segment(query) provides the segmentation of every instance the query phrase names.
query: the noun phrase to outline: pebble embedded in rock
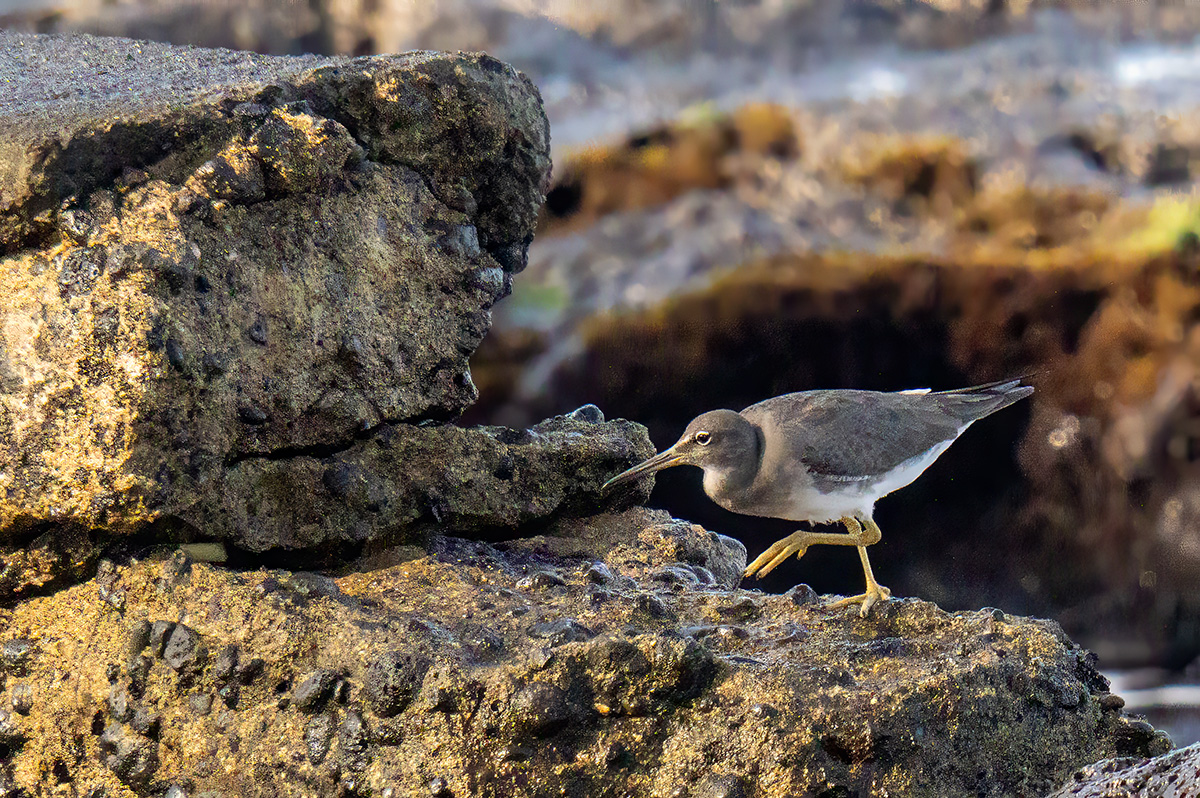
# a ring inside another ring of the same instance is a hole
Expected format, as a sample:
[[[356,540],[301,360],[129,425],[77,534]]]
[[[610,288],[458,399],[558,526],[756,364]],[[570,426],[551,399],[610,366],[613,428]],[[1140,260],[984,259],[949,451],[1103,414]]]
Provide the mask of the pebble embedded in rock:
[[[153,776],[158,767],[157,745],[153,741],[135,734],[130,734],[118,723],[114,722],[104,729],[100,742],[101,749],[105,756],[105,765],[124,782],[129,785],[138,788],[146,786]]]
[[[1125,705],[1125,699],[1119,695],[1111,693],[1105,693],[1100,696],[1099,701],[1100,705],[1103,710],[1111,712],[1121,710]]]
[[[652,618],[659,619],[663,619],[670,616],[670,612],[665,604],[657,597],[651,594],[643,593],[637,596],[635,604],[637,609]]]
[[[602,423],[606,420],[603,412],[595,404],[586,404],[569,413],[568,418],[589,423]]]
[[[260,658],[256,657],[246,662],[241,664],[236,668],[235,675],[238,682],[243,685],[249,685],[265,670],[265,661]]]
[[[169,636],[163,651],[163,659],[169,666],[177,671],[187,668],[196,664],[200,656],[200,635],[189,627],[183,624],[176,624]]]
[[[207,716],[211,712],[213,701],[213,695],[206,693],[193,693],[188,698],[188,703],[192,712],[200,716]]]
[[[268,341],[267,326],[265,320],[258,318],[248,329],[248,334],[252,341],[261,345],[266,345]]]
[[[359,772],[365,769],[367,765],[369,748],[368,741],[368,731],[365,721],[358,711],[350,710],[338,728],[339,754],[339,760],[343,767],[351,771]]]
[[[595,633],[572,618],[561,618],[556,620],[537,624],[530,627],[528,631],[529,636],[538,639],[546,639],[553,648],[566,643],[584,641],[594,637]]]
[[[804,606],[819,603],[819,596],[813,588],[806,584],[797,584],[782,595],[787,598],[796,606]]]
[[[205,353],[202,358],[201,363],[205,374],[210,377],[220,376],[226,374],[228,367],[225,358],[221,355],[213,353]]]
[[[126,635],[124,649],[125,659],[140,654],[149,645],[151,634],[151,624],[145,620],[140,620],[130,627]]]
[[[32,709],[34,701],[34,697],[32,687],[26,683],[17,683],[12,686],[11,691],[11,703],[14,710],[22,715],[27,715]]]
[[[256,405],[242,405],[238,407],[238,416],[245,423],[253,425],[261,425],[266,423],[270,417],[266,410]]]
[[[602,585],[610,582],[613,578],[613,573],[606,564],[600,561],[595,561],[589,566],[584,575],[585,579],[589,582]]]
[[[3,670],[13,676],[25,676],[33,654],[33,642],[26,638],[16,638],[4,642],[3,646],[0,650],[0,662],[3,666]]]
[[[699,577],[689,568],[679,565],[667,565],[656,568],[650,572],[649,577],[651,581],[659,582],[670,585],[686,586],[699,584]]]
[[[318,670],[309,673],[303,678],[292,693],[292,705],[303,711],[314,712],[318,710],[330,694],[337,678],[336,674],[327,670]]]
[[[520,689],[511,702],[516,728],[539,738],[552,736],[565,727],[572,719],[573,714],[569,705],[567,694],[560,687],[544,682],[533,682]]]
[[[186,372],[186,365],[183,347],[180,341],[175,338],[167,338],[165,345],[165,351],[168,361],[172,368],[181,373]]]
[[[368,705],[373,712],[382,717],[390,717],[400,713],[412,702],[430,666],[430,660],[419,653],[408,651],[388,651],[372,663],[367,672],[365,687],[365,697]]]
[[[163,798],[189,798],[187,791],[182,787],[178,785],[171,785],[166,791],[163,796]]]
[[[140,734],[149,738],[157,738],[161,722],[161,718],[159,714],[144,707],[138,707],[134,713],[130,722],[131,727]]]
[[[330,748],[335,729],[335,719],[328,714],[320,714],[310,719],[306,725],[304,735],[306,752],[309,762],[315,765],[320,764],[326,757]]]
[[[239,663],[239,657],[238,646],[235,644],[228,644],[221,649],[216,658],[213,665],[213,676],[219,681],[227,681],[233,677]]]
[[[436,777],[431,779],[428,785],[430,794],[434,798],[449,798],[452,794],[446,779],[442,777]]]
[[[484,627],[479,627],[461,635],[464,645],[475,660],[486,662],[494,660],[504,649],[504,641],[500,634],[492,629]]]
[[[123,722],[130,720],[134,711],[127,689],[122,685],[116,684],[110,690],[107,703],[110,716],[115,720]]]
[[[693,798],[747,798],[747,793],[742,779],[733,775],[724,775],[720,776],[708,776],[692,793]],[[834,794],[831,790],[830,795]]]
[[[152,655],[158,657],[162,656],[169,637],[175,626],[173,622],[162,620],[152,622],[149,639],[149,644]]]
[[[518,582],[517,587],[522,589],[537,588],[543,589],[548,588],[565,586],[567,583],[565,579],[556,572],[549,570],[540,570],[532,575],[523,579]]]

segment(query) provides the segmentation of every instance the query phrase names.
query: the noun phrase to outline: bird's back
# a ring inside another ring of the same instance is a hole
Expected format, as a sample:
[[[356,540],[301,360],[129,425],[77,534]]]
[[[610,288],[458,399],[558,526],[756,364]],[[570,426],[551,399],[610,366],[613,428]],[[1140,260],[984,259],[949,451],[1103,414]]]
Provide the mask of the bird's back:
[[[782,442],[787,450],[776,455],[800,459],[815,478],[854,479],[884,474],[942,444],[949,445],[968,425],[1032,393],[1033,389],[1014,380],[937,393],[892,393],[852,390],[815,390],[784,395],[765,400],[740,411],[743,416],[763,429],[774,428],[768,439]]]

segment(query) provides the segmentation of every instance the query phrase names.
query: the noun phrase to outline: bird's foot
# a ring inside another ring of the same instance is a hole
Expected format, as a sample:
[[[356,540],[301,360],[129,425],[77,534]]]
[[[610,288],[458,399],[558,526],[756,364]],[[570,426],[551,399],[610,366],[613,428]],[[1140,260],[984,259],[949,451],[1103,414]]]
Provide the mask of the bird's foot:
[[[794,554],[799,558],[805,554],[809,545],[810,532],[798,531],[774,543],[761,555],[748,565],[744,572],[743,577],[757,576],[761,577],[765,576]]]
[[[880,601],[887,601],[891,596],[891,590],[874,582],[868,584],[867,591],[863,594],[838,600],[829,605],[830,610],[860,603],[860,616],[865,618],[873,605]]]

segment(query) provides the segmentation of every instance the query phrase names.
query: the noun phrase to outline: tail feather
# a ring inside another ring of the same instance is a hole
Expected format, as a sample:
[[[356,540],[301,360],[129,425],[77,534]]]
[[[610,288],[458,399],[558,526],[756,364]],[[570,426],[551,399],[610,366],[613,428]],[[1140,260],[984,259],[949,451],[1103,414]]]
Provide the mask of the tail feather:
[[[1033,386],[1020,384],[1025,377],[1003,380],[965,388],[937,392],[930,395],[942,398],[941,403],[946,410],[968,422],[973,422],[1008,406],[1034,393]]]

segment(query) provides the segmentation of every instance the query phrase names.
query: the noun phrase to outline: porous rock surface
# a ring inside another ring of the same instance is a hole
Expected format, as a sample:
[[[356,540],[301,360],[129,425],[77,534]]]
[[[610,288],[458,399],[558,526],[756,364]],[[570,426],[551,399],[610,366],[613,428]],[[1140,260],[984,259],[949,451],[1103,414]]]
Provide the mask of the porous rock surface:
[[[432,424],[456,417],[476,396],[466,361],[489,329],[490,309],[522,267],[549,171],[548,130],[537,91],[520,73],[486,55],[421,53],[360,59],[274,58],[129,41],[0,34],[0,276],[0,543],[28,542],[50,525],[128,534],[155,524],[185,537],[217,536],[254,551],[360,540],[430,519],[507,528],[561,507],[565,496],[650,453],[643,430],[590,415],[529,432],[453,430]],[[46,570],[10,547],[0,579],[13,592],[37,583]],[[313,497],[301,518],[276,505],[293,496]],[[79,558],[59,544],[44,556],[66,562]]]
[[[1093,764],[1078,771],[1063,787],[1047,798],[1195,798],[1200,795],[1200,743],[1149,759],[1133,758],[1116,758]]]
[[[106,796],[213,795],[673,796],[692,795],[1024,796],[1045,794],[1084,764],[1109,756],[1160,753],[1170,744],[1145,724],[1125,718],[1088,654],[1066,640],[1057,624],[984,611],[950,614],[915,598],[888,602],[863,619],[854,608],[833,609],[804,585],[782,596],[732,589],[747,558],[740,543],[640,507],[620,514],[559,521],[542,537],[492,544],[443,537],[408,561],[336,578],[282,571],[236,572],[175,557],[102,565],[94,580],[0,611],[5,675],[0,741],[12,761],[0,778],[38,798],[69,782],[80,795],[100,788]]]

